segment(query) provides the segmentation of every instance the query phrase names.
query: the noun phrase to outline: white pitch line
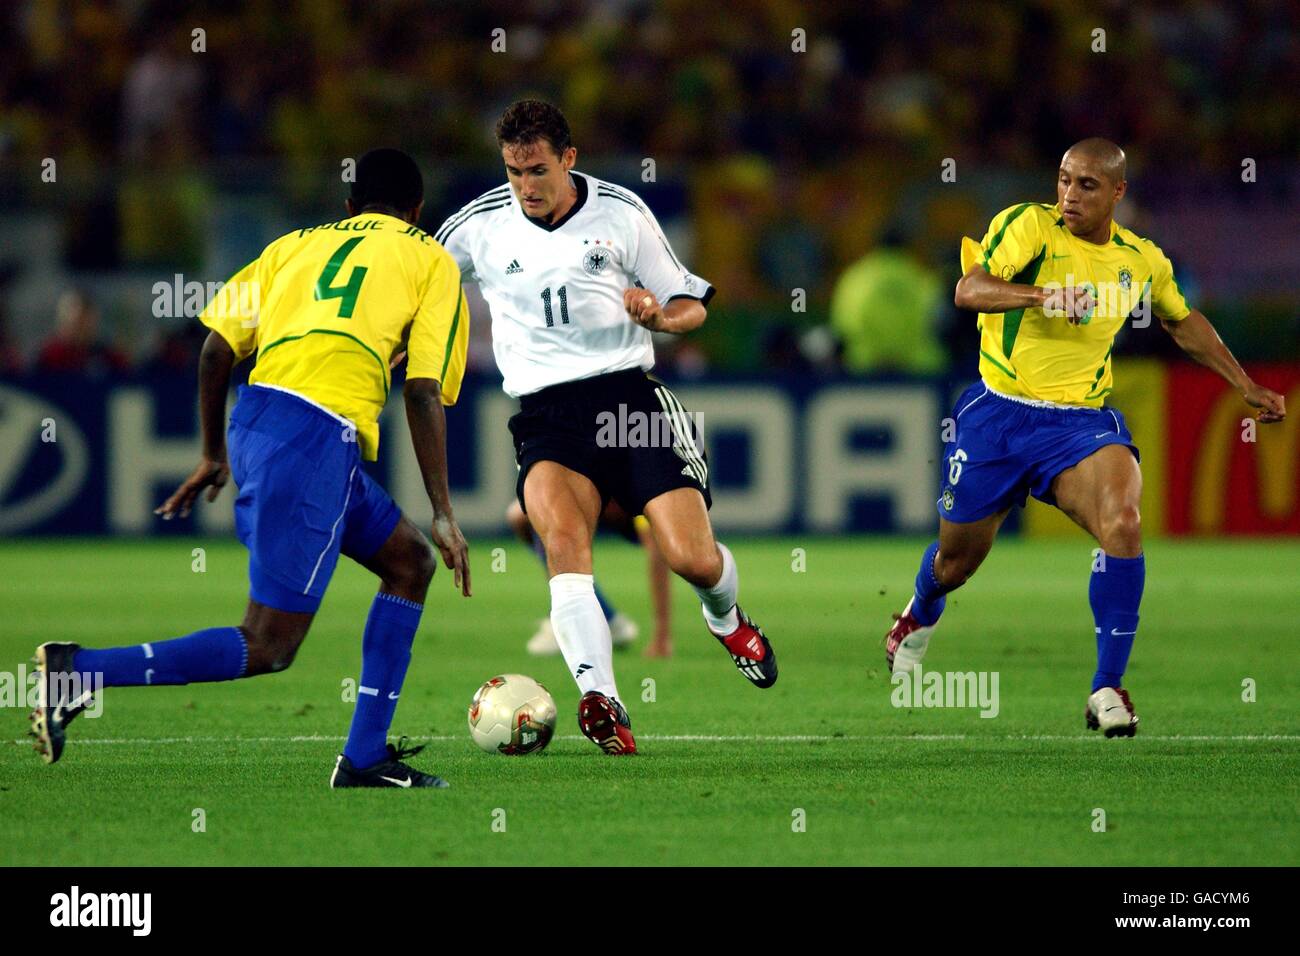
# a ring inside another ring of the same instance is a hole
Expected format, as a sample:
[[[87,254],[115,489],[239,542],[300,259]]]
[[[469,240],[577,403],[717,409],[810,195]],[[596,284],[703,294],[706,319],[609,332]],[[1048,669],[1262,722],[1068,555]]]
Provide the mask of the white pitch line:
[[[1050,735],[918,734],[910,735],[638,735],[638,739],[645,741],[719,743],[747,742],[752,743],[849,742],[964,741],[975,742],[1040,741],[1044,742],[1105,740],[1100,734]],[[286,744],[345,741],[345,736],[321,735],[296,735],[290,736],[246,737],[198,736],[156,738],[71,738],[71,743],[94,745],[162,745],[228,743],[269,743]],[[1167,742],[1267,742],[1300,741],[1300,735],[1284,734],[1240,735],[1164,735],[1140,734],[1134,739]],[[410,735],[408,740],[425,742],[446,742],[466,739],[465,735]],[[579,735],[560,735],[556,740],[577,741],[587,739]],[[30,738],[12,741],[18,745],[31,744]]]

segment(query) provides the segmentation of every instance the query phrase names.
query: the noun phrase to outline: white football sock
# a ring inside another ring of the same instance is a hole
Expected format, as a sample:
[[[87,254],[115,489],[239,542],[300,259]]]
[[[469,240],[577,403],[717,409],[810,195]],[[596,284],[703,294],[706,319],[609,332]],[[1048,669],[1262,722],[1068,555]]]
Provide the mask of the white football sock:
[[[611,697],[618,698],[612,665],[612,646],[610,629],[595,595],[593,574],[560,573],[550,579],[551,601],[550,619],[557,643],[572,675],[583,693],[594,690]]]
[[[738,589],[738,571],[731,552],[725,545],[718,543],[717,547],[722,559],[722,572],[718,581],[710,588],[694,587],[702,603],[703,614],[710,629],[713,633],[724,636],[733,632],[739,627],[739,620],[736,608]]]

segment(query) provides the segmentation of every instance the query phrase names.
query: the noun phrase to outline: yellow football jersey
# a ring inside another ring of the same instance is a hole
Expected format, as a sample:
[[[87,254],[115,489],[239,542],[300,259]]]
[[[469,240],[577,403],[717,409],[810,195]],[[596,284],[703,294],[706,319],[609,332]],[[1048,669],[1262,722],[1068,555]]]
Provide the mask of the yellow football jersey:
[[[1111,350],[1121,325],[1147,301],[1150,311],[1145,317],[1181,321],[1191,312],[1175,282],[1170,261],[1156,245],[1112,221],[1110,241],[1101,246],[1076,237],[1066,228],[1057,204],[1025,203],[1001,211],[993,220],[981,244],[967,238],[962,245],[962,272],[977,264],[1005,281],[1041,286],[1087,287],[1097,300],[1094,310],[1077,326],[1063,316],[1046,314],[1042,308],[1019,309],[1004,313],[979,315],[981,378],[991,389],[1007,394],[1068,405],[1101,406],[1112,387]]]
[[[375,460],[378,448],[378,419],[390,391],[390,360],[407,340],[407,378],[430,378],[440,381],[443,403],[450,406],[457,399],[466,362],[469,318],[456,262],[429,234],[393,216],[367,212],[345,220],[297,230],[269,244],[260,257],[236,274],[200,315],[200,320],[227,341],[239,359],[257,354],[249,382],[276,386],[296,392],[355,424],[362,458]]]

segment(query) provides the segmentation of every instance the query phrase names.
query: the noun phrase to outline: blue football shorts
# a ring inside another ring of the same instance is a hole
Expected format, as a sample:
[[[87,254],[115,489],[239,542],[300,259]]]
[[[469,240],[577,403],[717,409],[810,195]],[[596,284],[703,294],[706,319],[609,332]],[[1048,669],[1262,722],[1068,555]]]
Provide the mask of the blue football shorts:
[[[1029,495],[1052,506],[1056,504],[1050,488],[1054,478],[1108,444],[1123,444],[1140,458],[1122,414],[1111,408],[1068,407],[1034,403],[1003,395],[978,382],[961,394],[953,410],[956,427],[954,439],[946,444],[943,459],[942,493],[936,505],[940,516],[955,523],[969,523],[999,512],[1014,504],[1025,506]]]
[[[348,421],[294,393],[263,386],[242,386],[227,429],[230,470],[239,490],[234,512],[238,537],[249,551],[250,597],[261,604],[290,612],[313,612],[318,608],[341,553],[364,563],[380,549],[402,516],[392,498],[362,469],[354,429]]]

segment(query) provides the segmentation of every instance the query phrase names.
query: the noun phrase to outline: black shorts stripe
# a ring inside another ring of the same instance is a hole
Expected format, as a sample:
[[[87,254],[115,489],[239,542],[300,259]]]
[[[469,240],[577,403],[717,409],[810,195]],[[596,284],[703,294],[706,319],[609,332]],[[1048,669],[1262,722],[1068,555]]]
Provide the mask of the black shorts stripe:
[[[660,386],[654,390],[667,417],[672,431],[687,465],[691,468],[702,486],[708,486],[708,472],[707,465],[700,454],[694,437],[693,428],[689,415],[674,394],[667,387]]]

